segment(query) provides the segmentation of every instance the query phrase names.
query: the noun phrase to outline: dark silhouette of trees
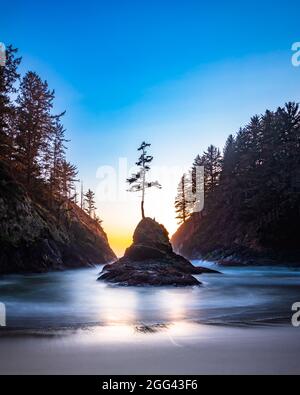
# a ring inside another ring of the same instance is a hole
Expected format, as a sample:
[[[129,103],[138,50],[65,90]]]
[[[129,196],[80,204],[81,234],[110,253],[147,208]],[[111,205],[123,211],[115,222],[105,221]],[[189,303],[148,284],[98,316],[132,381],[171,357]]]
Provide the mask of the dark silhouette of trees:
[[[236,250],[276,251],[277,257],[284,251],[291,255],[300,256],[298,229],[300,218],[300,108],[297,103],[288,103],[274,111],[267,110],[264,114],[254,116],[247,125],[239,130],[235,136],[230,135],[226,142],[222,158],[218,149],[211,146],[202,157],[198,156],[196,162],[205,165],[205,217],[200,221],[195,216],[191,219],[198,223],[196,234],[191,237],[192,250],[196,248],[206,252],[214,250],[229,250],[229,255]]]
[[[10,46],[6,50],[6,62],[5,66],[0,66],[0,159],[7,161],[12,159],[13,153],[13,144],[15,117],[15,106],[11,99],[11,95],[16,93],[16,89],[15,84],[18,80],[20,76],[18,72],[18,67],[21,61],[21,58],[16,58],[17,50]]]
[[[210,145],[207,150],[203,155],[202,162],[204,166],[205,176],[205,195],[207,196],[211,193],[213,193],[218,185],[221,172],[222,168],[222,159],[220,151],[216,146]]]
[[[17,159],[22,165],[26,184],[29,189],[33,179],[39,179],[42,175],[42,171],[41,160],[46,150],[47,145],[51,138],[53,119],[51,115],[51,111],[53,104],[54,92],[49,90],[47,82],[43,82],[37,74],[29,71],[22,80],[19,93],[17,100],[18,107],[17,124],[17,134],[16,138],[17,148]]]
[[[65,144],[67,141],[65,137],[65,130],[59,119],[56,119],[51,132],[51,138],[46,148],[46,152],[44,158],[44,165],[47,179],[49,183],[50,193],[54,196],[59,196],[63,190],[67,196],[71,194],[67,187],[69,184],[70,188],[74,187],[75,179],[77,172],[75,168],[71,169],[67,169],[68,167],[70,168],[72,166],[66,164],[66,148]],[[70,173],[70,170],[74,172],[71,175],[71,180],[67,180],[66,173]]]
[[[58,219],[66,217],[61,215],[64,211],[69,212],[73,208],[72,204],[78,204],[78,194],[76,189],[77,177],[78,172],[76,166],[69,162],[66,157],[66,146],[68,141],[65,136],[65,129],[62,122],[63,113],[59,114],[53,114],[53,105],[55,97],[54,91],[49,88],[47,82],[42,80],[36,73],[31,71],[27,72],[18,85],[20,78],[18,71],[21,59],[16,57],[17,51],[10,45],[7,49],[5,66],[0,68],[0,161],[6,163],[17,180],[26,190],[30,194],[53,209]],[[92,199],[88,205],[89,212],[93,215],[96,222],[101,223],[100,219],[95,214]]]
[[[127,178],[127,183],[131,186],[129,190],[131,192],[142,192],[141,207],[142,218],[145,219],[144,201],[145,203],[145,193],[146,189],[153,187],[157,187],[157,188],[161,189],[161,185],[157,181],[153,182],[149,182],[146,178],[146,174],[150,171],[150,164],[153,160],[153,156],[148,155],[147,148],[152,145],[145,142],[144,141],[138,149],[141,154],[136,164],[139,168],[139,171],[135,174],[133,174],[128,180]]]
[[[185,173],[182,177],[180,182],[178,186],[178,192],[175,201],[175,206],[177,217],[179,224],[184,223],[186,222],[189,217],[191,213],[191,203],[189,199],[190,194],[188,189],[189,187],[188,179],[186,174]]]
[[[198,154],[194,161],[190,173],[190,178],[184,175],[185,193],[186,200],[185,204],[186,212],[190,214],[185,218],[188,218],[193,212],[200,214],[200,219],[202,216],[202,211],[199,213],[199,209],[204,209],[202,199],[205,199],[205,208],[206,212],[210,208],[209,201],[210,201],[209,196],[215,192],[219,184],[222,171],[222,156],[219,149],[211,144],[201,157]],[[177,214],[178,203],[176,198],[175,208]],[[183,179],[181,179],[180,186],[182,183]]]
[[[77,177],[78,172],[76,166],[70,163],[65,160],[63,160],[59,168],[59,170],[61,181],[61,185],[60,190],[63,198],[71,200],[75,198],[74,197],[75,183],[78,181],[76,177]]]
[[[97,207],[96,208],[95,193],[91,190],[89,189],[86,194],[83,194],[84,204],[84,209],[87,214],[99,225],[101,225],[103,221],[100,218],[96,213]]]
[[[192,193],[195,194],[196,194],[198,179],[197,175],[198,171],[198,169],[204,166],[204,157],[199,155],[198,154],[193,163],[191,171],[191,181]]]

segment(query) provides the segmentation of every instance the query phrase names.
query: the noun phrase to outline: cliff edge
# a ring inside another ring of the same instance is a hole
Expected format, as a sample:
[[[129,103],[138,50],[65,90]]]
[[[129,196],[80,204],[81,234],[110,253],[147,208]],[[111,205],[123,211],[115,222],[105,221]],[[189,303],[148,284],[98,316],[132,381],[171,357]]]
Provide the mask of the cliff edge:
[[[109,245],[107,237],[101,226],[74,203],[68,203],[68,207],[63,209],[57,202],[51,202],[29,195],[21,184],[16,181],[10,171],[4,164],[0,162],[0,274],[31,272],[40,272],[90,266],[88,265],[107,263],[117,259]]]

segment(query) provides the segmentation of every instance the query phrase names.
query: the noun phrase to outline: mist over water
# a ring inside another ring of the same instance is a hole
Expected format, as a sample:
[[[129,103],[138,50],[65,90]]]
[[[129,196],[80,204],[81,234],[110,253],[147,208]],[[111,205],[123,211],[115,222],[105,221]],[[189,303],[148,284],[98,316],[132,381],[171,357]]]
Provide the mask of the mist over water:
[[[60,327],[78,325],[133,325],[170,324],[183,321],[189,322],[229,324],[231,323],[248,324],[272,322],[290,322],[292,304],[300,300],[299,286],[300,282],[300,269],[285,267],[249,267],[219,268],[207,262],[199,262],[195,265],[212,266],[222,271],[222,275],[207,275],[197,276],[202,283],[202,287],[178,288],[169,287],[159,288],[144,287],[140,288],[127,288],[108,285],[97,280],[101,267],[43,274],[14,275],[0,277],[0,301],[6,305],[8,327],[32,328],[51,327]]]

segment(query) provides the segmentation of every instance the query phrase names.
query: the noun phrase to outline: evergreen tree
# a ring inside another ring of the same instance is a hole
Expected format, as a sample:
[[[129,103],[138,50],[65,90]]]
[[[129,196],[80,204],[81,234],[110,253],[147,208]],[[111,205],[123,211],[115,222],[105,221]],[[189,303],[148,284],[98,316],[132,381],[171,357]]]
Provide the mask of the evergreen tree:
[[[42,81],[40,77],[34,72],[29,72],[24,76],[18,89],[16,84],[19,79],[18,69],[21,59],[16,57],[17,50],[10,46],[7,49],[5,66],[0,66],[0,160],[6,162],[13,169],[15,176],[32,195],[33,193],[39,201],[44,203],[50,201],[52,208],[56,208],[58,218],[65,218],[60,215],[63,210],[68,211],[72,210],[71,202],[78,203],[78,195],[76,191],[77,173],[77,167],[66,161],[66,145],[65,130],[61,120],[64,113],[57,115],[52,114],[54,95],[54,91],[50,90],[46,81]],[[88,211],[100,225],[101,220],[96,216],[92,191],[84,198],[89,198]],[[79,204],[83,205],[83,195]],[[13,102],[13,97],[17,94],[17,98]]]
[[[28,72],[23,79],[20,88],[19,95],[17,99],[18,109],[18,128],[16,140],[17,146],[17,159],[22,166],[25,176],[25,184],[30,188],[33,179],[37,179],[41,177],[42,171],[41,159],[47,148],[52,133],[53,119],[50,112],[53,106],[54,92],[49,90],[47,82],[43,82],[37,74],[33,72]]]
[[[199,181],[197,176],[199,169],[205,165],[203,156],[197,155],[193,163],[191,171],[191,181],[192,193],[195,194],[197,190],[197,184]]]
[[[210,145],[205,153],[204,152],[202,161],[204,165],[205,169],[205,193],[207,197],[211,193],[213,193],[218,185],[221,172],[222,168],[222,157],[219,149],[212,145]]]
[[[90,217],[92,218],[94,214],[96,209],[95,203],[95,193],[89,189],[85,195],[84,194],[85,198],[86,206],[85,210]],[[96,217],[95,218],[96,220]]]
[[[76,166],[70,163],[65,160],[64,159],[59,167],[59,176],[61,181],[61,185],[60,190],[61,190],[61,194],[64,200],[71,200],[72,196],[72,191],[74,191],[75,187],[75,183],[78,181],[76,177],[77,177],[78,172]]]
[[[205,184],[205,165],[204,156],[197,155],[193,163],[190,173],[190,177],[185,179],[186,189],[189,193],[189,199],[188,197],[191,212],[196,211],[203,207],[203,203],[205,203],[200,200],[204,199],[204,195],[203,191]]]
[[[219,149],[212,145],[200,157],[198,154],[194,161],[190,173],[190,180],[186,179],[187,186],[186,190],[191,192],[189,200],[190,211],[199,213],[201,219],[203,214],[203,207],[207,211],[212,204],[213,200],[210,195],[214,193],[219,184],[222,168],[222,156]]]
[[[65,144],[67,141],[65,138],[65,130],[59,119],[56,119],[53,127],[52,132],[51,139],[47,147],[44,159],[44,166],[48,174],[48,180],[50,187],[50,191],[51,195],[55,196],[59,196],[61,194],[62,184],[62,173],[63,164],[65,161],[65,154],[66,148]],[[77,173],[78,172],[74,173],[74,178]]]
[[[236,178],[235,174],[237,157],[236,148],[236,141],[233,135],[231,134],[226,141],[225,146],[223,152],[222,171],[220,175],[220,186],[218,196],[215,198],[218,199],[218,204],[226,205],[229,211],[233,203],[233,199],[235,198],[234,191],[236,187]]]
[[[136,164],[139,168],[138,173],[132,175],[131,178],[127,179],[127,183],[131,186],[129,190],[131,192],[142,192],[141,207],[142,218],[145,219],[144,201],[145,203],[145,190],[154,186],[161,189],[161,185],[157,181],[153,182],[146,181],[146,175],[148,171],[149,173],[150,168],[150,164],[153,160],[153,156],[148,155],[147,148],[152,145],[145,142],[144,141],[138,149],[141,154]]]
[[[231,176],[234,170],[235,166],[235,140],[232,134],[231,134],[226,141],[223,153],[223,165],[222,174],[223,178],[226,172],[226,175]]]
[[[13,137],[15,118],[15,108],[11,100],[11,95],[16,93],[16,87],[15,85],[19,78],[18,69],[22,58],[16,58],[17,49],[15,49],[10,45],[6,50],[6,62],[5,66],[0,66],[0,159],[4,160],[8,160],[12,159],[13,151]]]
[[[192,233],[190,251],[196,250],[207,253],[216,250],[248,254],[252,250],[259,254],[263,251],[271,251],[281,253],[285,251],[286,255],[294,256],[295,252],[300,256],[298,230],[300,218],[300,106],[295,103],[287,103],[284,107],[280,107],[275,111],[267,110],[264,114],[254,116],[247,125],[239,130],[236,136],[229,136],[224,149],[223,161],[217,148],[210,147],[203,157],[205,164],[205,182],[208,193],[206,197],[206,216],[198,223],[198,217],[193,216],[195,234]]]
[[[185,173],[182,177],[178,187],[178,193],[175,200],[175,208],[179,224],[185,223],[189,217],[190,215],[190,203],[188,199],[189,194],[187,188],[188,190],[188,186],[187,177]]]

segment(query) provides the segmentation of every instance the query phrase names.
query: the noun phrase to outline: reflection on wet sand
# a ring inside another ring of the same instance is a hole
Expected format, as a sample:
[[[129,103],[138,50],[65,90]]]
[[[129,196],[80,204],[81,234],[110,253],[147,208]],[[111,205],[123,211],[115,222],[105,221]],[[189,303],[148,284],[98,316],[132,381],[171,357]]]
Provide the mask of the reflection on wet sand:
[[[78,342],[100,344],[125,344],[129,343],[142,344],[146,342],[169,342],[176,346],[179,346],[179,342],[189,338],[193,338],[193,334],[198,337],[201,335],[208,336],[210,330],[208,326],[190,323],[184,321],[173,322],[168,324],[136,325],[127,324],[123,323],[97,326],[84,329],[79,329],[75,332],[73,332],[73,338]],[[64,335],[68,335],[67,331]]]
[[[149,313],[149,319],[152,311],[160,311],[164,324],[185,320],[189,304],[190,292],[179,290],[169,290],[165,289],[161,290],[158,289],[154,292],[150,294],[142,290],[138,293],[136,290],[108,287],[101,300],[99,300],[99,310],[98,317],[99,321],[105,325],[126,324],[131,326],[142,324],[145,317],[145,305]]]

